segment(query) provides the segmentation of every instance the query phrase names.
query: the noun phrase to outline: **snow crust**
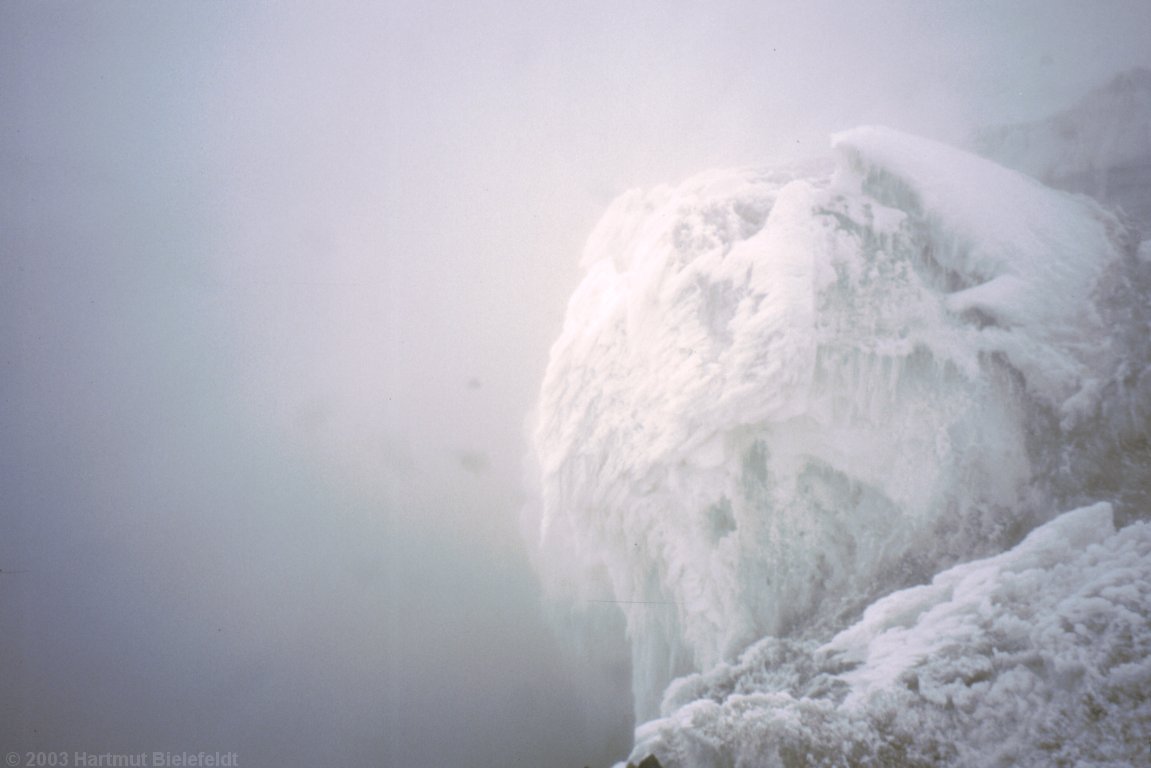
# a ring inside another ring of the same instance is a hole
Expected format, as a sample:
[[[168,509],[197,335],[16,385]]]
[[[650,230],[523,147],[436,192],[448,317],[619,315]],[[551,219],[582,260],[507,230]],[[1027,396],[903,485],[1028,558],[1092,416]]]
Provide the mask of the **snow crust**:
[[[1106,660],[1147,644],[1147,528],[1130,523],[1151,511],[1151,306],[1151,261],[1122,220],[1091,199],[1062,192],[975,155],[888,129],[868,126],[834,136],[830,161],[781,169],[720,171],[617,199],[591,235],[582,260],[587,275],[573,296],[542,387],[532,447],[540,496],[525,520],[546,590],[567,631],[594,634],[622,616],[629,641],[637,720],[637,759],[654,750],[665,766],[809,764],[900,764],[1008,764],[1032,749],[1075,751],[1056,737],[1060,717],[1079,728],[1087,693],[1112,719],[1089,726],[1121,740],[1115,755],[1148,729],[1143,701],[1132,698],[1146,670]],[[1135,585],[1116,593],[1082,592],[1114,569]],[[1000,738],[1008,716],[1030,723],[1015,748]],[[1083,508],[1049,523],[1059,509]]]

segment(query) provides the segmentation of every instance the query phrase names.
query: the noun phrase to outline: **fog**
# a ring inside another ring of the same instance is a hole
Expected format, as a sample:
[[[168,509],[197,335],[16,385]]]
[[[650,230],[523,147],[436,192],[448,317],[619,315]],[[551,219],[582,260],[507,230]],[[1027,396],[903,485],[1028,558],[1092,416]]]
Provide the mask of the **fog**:
[[[572,289],[583,239],[616,194],[713,167],[763,163],[822,152],[830,131],[874,121],[956,142],[974,125],[1039,118],[1131,65],[1151,65],[1151,5],[1136,2],[884,3],[612,3],[6,3],[0,6],[0,752],[237,751],[240,765],[605,765],[627,753],[632,727],[626,669],[602,669],[550,631],[520,532],[528,414]]]

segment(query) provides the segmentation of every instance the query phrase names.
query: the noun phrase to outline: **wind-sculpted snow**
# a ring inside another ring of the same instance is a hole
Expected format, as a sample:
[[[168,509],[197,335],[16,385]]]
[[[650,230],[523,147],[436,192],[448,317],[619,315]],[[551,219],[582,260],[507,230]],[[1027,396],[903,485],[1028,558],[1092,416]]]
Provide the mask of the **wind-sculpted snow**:
[[[1068,765],[1127,766],[1147,764],[1151,701],[1151,525],[1141,522],[1115,532],[1107,503],[1068,513],[1037,529],[1010,552],[945,570],[926,585],[895,592],[872,605],[858,622],[824,645],[768,639],[750,648],[737,662],[677,681],[664,700],[664,717],[640,727],[634,756],[655,753],[665,768],[688,766],[842,766],[847,765],[1012,767]]]
[[[1151,270],[1122,223],[1100,206],[961,151],[882,128],[862,128],[835,137],[833,164],[772,171],[713,172],[673,187],[626,194],[613,204],[588,241],[583,282],[573,296],[542,387],[535,440],[541,496],[528,521],[544,583],[572,626],[604,627],[610,612],[622,611],[632,649],[633,688],[638,719],[653,718],[671,680],[707,669],[736,676],[737,698],[687,695],[682,681],[670,692],[656,742],[674,765],[731,765],[690,740],[713,738],[717,755],[742,755],[724,742],[744,716],[769,741],[795,729],[849,745],[856,731],[909,728],[910,720],[879,724],[867,683],[893,669],[851,649],[884,647],[879,640],[843,645],[841,677],[812,672],[819,646],[861,617],[868,603],[960,563],[1002,552],[1061,510],[1109,499],[1120,523],[1142,516],[1151,480],[1146,428],[1151,392],[1147,294]],[[739,677],[728,664],[751,646],[753,658],[776,658]],[[924,663],[934,663],[944,647],[922,641]],[[855,631],[880,635],[869,612]]]

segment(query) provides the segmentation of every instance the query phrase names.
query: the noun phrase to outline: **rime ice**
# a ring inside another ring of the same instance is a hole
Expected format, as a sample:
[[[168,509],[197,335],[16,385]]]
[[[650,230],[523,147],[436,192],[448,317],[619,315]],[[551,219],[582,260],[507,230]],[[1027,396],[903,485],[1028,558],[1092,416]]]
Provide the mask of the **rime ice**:
[[[716,172],[617,200],[594,231],[584,254],[585,278],[572,299],[543,384],[534,446],[542,485],[531,534],[552,597],[579,616],[597,599],[619,600],[631,645],[637,718],[664,717],[640,728],[636,758],[654,750],[665,765],[720,765],[797,739],[877,746],[881,694],[922,665],[926,681],[943,648],[958,647],[960,662],[979,670],[997,658],[974,637],[1035,595],[1006,583],[1003,566],[951,566],[1003,552],[1041,525],[1008,559],[1094,520],[1090,568],[1106,568],[1106,548],[1122,537],[1141,553],[1125,561],[1137,591],[1121,598],[1129,610],[1148,611],[1145,530],[1113,532],[1110,506],[1049,522],[1061,511],[1099,500],[1114,501],[1124,521],[1143,516],[1149,468],[1120,459],[1132,435],[1144,435],[1149,352],[1146,335],[1148,271],[1129,229],[1104,208],[957,149],[882,128],[860,128],[834,137],[832,161],[777,170]],[[975,709],[1001,695],[1018,671],[1008,671],[992,687],[965,694]],[[824,659],[823,681],[803,694],[801,660]],[[1072,611],[1079,594],[1073,577],[1049,609]],[[980,747],[953,743],[939,760],[969,759]],[[1026,686],[1059,686],[1062,676],[1038,673]],[[1041,651],[1061,665],[1059,642]],[[807,722],[817,714],[829,723],[826,733]],[[994,728],[964,735],[975,743]]]

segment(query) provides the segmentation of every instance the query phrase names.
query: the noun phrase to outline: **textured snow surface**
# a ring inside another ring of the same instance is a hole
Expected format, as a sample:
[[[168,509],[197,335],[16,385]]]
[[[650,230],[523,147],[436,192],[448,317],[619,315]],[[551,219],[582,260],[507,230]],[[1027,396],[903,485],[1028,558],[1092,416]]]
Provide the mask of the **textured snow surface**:
[[[677,186],[627,193],[613,204],[591,236],[583,259],[586,276],[572,298],[543,383],[534,438],[540,497],[526,519],[544,583],[568,630],[594,633],[622,614],[631,648],[637,719],[663,718],[639,729],[640,748],[654,748],[666,765],[758,765],[790,744],[824,745],[826,765],[855,754],[897,765],[971,761],[966,740],[996,739],[995,706],[1011,718],[1035,710],[1028,697],[1051,698],[1018,749],[1036,748],[1063,713],[1085,705],[1073,682],[1102,697],[1120,690],[1121,666],[1091,655],[1147,642],[1146,626],[1132,620],[1113,632],[1085,614],[1084,663],[1101,672],[1055,673],[1078,630],[1059,624],[1058,611],[1084,604],[1080,588],[1112,566],[1146,583],[1146,532],[1138,525],[1112,536],[1111,516],[1122,526],[1147,515],[1151,472],[1147,432],[1151,402],[1151,262],[1121,220],[1088,198],[1061,192],[971,153],[873,126],[837,135],[829,162],[779,170],[711,172]],[[938,692],[961,677],[969,699],[989,696],[985,718],[958,725],[959,688]],[[1094,725],[1121,740],[1148,729],[1137,706],[1129,716]],[[1104,599],[1146,616],[1146,589],[1133,581],[1133,593]],[[1009,549],[1061,510],[1087,507],[1037,531],[1009,555],[947,570]],[[1038,551],[1093,557],[1064,572]],[[1045,580],[1054,589],[1038,617],[1024,607]],[[918,739],[917,716],[939,729]],[[1015,645],[985,644],[996,631]],[[1119,686],[1093,688],[1096,673]],[[1125,702],[1097,705],[1114,716]],[[807,764],[792,752],[781,764]]]
[[[640,727],[634,756],[655,753],[664,766],[962,766],[1147,765],[1149,760],[1147,738],[1151,729],[1151,526],[1140,521],[1115,533],[1107,503],[1072,511],[1033,531],[1021,544],[1006,553],[944,571],[928,585],[895,592],[868,608],[862,620],[820,647],[771,639],[750,648],[738,662],[677,681],[664,702],[666,716]]]

